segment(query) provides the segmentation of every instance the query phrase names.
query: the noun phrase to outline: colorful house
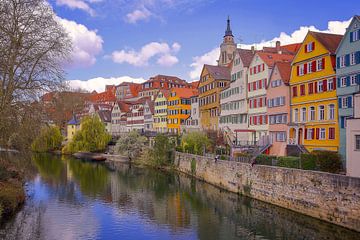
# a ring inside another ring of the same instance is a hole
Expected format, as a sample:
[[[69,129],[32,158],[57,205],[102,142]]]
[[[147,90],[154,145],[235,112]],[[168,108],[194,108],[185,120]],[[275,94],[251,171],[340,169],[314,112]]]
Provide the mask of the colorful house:
[[[248,91],[247,95],[248,99],[248,116],[249,130],[253,130],[250,141],[254,143],[261,141],[259,144],[264,145],[268,145],[268,134],[269,127],[268,123],[267,106],[267,89],[271,72],[276,62],[291,62],[294,57],[294,53],[286,51],[280,46],[280,42],[276,42],[276,48],[269,48],[265,51],[256,52],[249,66],[248,87],[247,85]]]
[[[287,155],[286,148],[287,150],[288,124],[290,120],[290,91],[289,84],[291,72],[291,62],[277,62],[274,67],[270,76],[270,81],[267,90],[267,111],[269,126],[269,133],[271,140],[272,144],[270,148],[270,155],[283,156]]]
[[[149,132],[152,131],[153,131],[153,125],[154,117],[153,119],[154,113],[154,101],[152,101],[149,99],[148,98],[144,104],[144,130]]]
[[[169,95],[169,90],[163,90],[165,89],[161,90],[157,93],[156,98],[154,102],[154,109],[153,124],[153,128],[156,132],[163,133],[167,133],[167,103]]]
[[[220,111],[220,93],[223,88],[227,87],[230,81],[230,70],[228,67],[220,66],[215,66],[204,64],[202,71],[200,81],[198,88],[199,92],[199,100],[200,116],[201,128],[209,130],[218,130],[218,126]]]
[[[360,16],[354,16],[345,34],[336,51],[337,59],[336,69],[337,85],[338,108],[340,131],[340,143],[339,152],[343,157],[344,161],[346,158],[346,147],[347,143],[346,130],[346,119],[354,116],[354,112],[353,95],[360,91],[360,20]]]
[[[67,123],[67,139],[68,141],[72,140],[73,136],[75,135],[76,131],[80,130],[80,122],[74,113],[73,116],[71,120]]]
[[[182,123],[181,124],[180,129],[181,127],[181,132],[184,133],[198,131],[200,130],[200,126],[199,109],[198,92],[197,92],[190,98],[191,104],[191,115]]]
[[[335,52],[342,38],[342,35],[329,34],[309,31],[304,40],[292,63],[292,69],[290,81],[291,95],[291,122],[289,132],[289,137],[290,143],[303,146],[309,151],[318,150],[324,150],[339,151],[338,107],[336,93],[335,56]]]
[[[111,129],[111,135],[114,136],[119,136],[123,133],[127,132],[127,126],[126,128],[127,118],[127,113],[130,109],[130,105],[123,101],[117,101],[113,107],[111,113],[111,122],[112,120]]]
[[[356,177],[360,178],[360,93],[354,95],[354,108],[353,117],[347,119],[346,122],[347,125],[346,130],[346,172],[348,176]]]
[[[173,133],[177,134],[181,133],[180,128],[181,123],[184,123],[187,118],[191,115],[191,97],[196,94],[197,90],[193,89],[185,88],[172,88],[170,92],[170,96],[168,98],[167,108],[168,116],[167,114],[168,119],[168,123],[167,127],[169,133]]]
[[[220,95],[221,115],[220,113],[219,127],[226,137],[229,144],[238,143],[249,140],[249,135],[247,117],[247,90],[248,68],[255,53],[254,50],[237,49],[235,53],[231,68],[231,79],[229,85],[221,91]]]

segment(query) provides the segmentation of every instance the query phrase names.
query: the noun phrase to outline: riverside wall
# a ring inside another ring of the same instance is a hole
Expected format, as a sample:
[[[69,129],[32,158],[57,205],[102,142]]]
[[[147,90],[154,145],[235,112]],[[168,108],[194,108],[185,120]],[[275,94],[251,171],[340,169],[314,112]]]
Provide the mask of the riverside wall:
[[[360,178],[356,178],[335,174],[313,171],[258,165],[251,166],[250,164],[230,161],[224,161],[220,160],[216,161],[212,158],[189,154],[176,152],[175,159],[175,167],[178,171],[186,173],[204,181],[230,191],[244,195],[279,206],[332,223],[354,230],[360,231]]]

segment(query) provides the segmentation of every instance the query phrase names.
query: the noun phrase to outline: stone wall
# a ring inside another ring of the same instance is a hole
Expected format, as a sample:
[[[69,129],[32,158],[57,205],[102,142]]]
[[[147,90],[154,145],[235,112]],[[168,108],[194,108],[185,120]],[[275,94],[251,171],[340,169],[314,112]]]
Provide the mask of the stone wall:
[[[360,232],[360,178],[354,178],[346,176],[313,171],[308,171],[268,166],[264,166],[256,165],[252,167],[250,164],[228,161],[216,161],[212,158],[176,152],[175,161],[176,168],[180,171],[194,176],[200,179],[212,184],[236,193],[240,193],[244,195],[305,214],[320,219],[355,230]]]

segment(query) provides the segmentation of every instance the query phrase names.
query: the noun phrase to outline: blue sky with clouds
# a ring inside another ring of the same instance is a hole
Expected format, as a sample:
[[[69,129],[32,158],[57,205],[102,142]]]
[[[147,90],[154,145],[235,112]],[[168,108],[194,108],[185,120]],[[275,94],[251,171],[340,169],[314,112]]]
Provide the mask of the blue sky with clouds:
[[[95,0],[49,0],[60,20],[74,41],[74,51],[72,61],[67,67],[67,80],[83,80],[73,82],[73,86],[79,86],[89,89],[98,89],[106,83],[115,83],[125,80],[141,81],[159,73],[163,74],[176,75],[189,81],[196,80],[203,63],[214,63],[218,55],[217,48],[221,42],[226,25],[226,17],[230,15],[233,32],[238,43],[246,48],[253,44],[260,48],[265,45],[272,45],[276,40],[280,40],[285,44],[301,41],[304,36],[309,29],[337,33],[343,33],[351,17],[355,14],[360,14],[360,5],[358,0],[344,0],[340,1],[324,0],[304,0],[300,1],[290,0],[251,0]]]

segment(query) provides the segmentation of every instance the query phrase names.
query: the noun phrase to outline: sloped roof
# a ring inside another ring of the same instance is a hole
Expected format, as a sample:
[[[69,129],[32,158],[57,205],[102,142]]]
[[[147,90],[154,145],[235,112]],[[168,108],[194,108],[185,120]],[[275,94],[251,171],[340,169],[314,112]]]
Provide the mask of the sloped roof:
[[[77,118],[75,114],[73,114],[73,116],[71,120],[66,124],[71,125],[79,125],[80,123],[80,122]]]
[[[221,66],[217,66],[205,64],[204,67],[205,68],[206,68],[211,76],[216,80],[230,80],[230,69],[227,67]]]
[[[281,78],[285,84],[288,84],[290,79],[291,73],[291,62],[276,62],[274,68],[277,67],[279,71]]]
[[[331,54],[335,54],[338,46],[341,41],[343,37],[343,35],[332,34],[326,33],[309,31],[309,35],[310,34],[320,42]]]
[[[123,101],[118,101],[117,103],[121,111],[121,112],[125,112],[129,111],[130,107],[130,105]]]
[[[244,66],[247,67],[249,66],[251,62],[254,55],[255,55],[255,51],[253,51],[251,50],[238,48],[237,50]]]
[[[200,80],[196,81],[194,81],[189,83],[192,87],[193,88],[197,88],[199,84]]]
[[[149,99],[147,100],[146,101],[146,102],[148,105],[151,113],[154,114],[154,101],[152,101]]]
[[[109,110],[101,110],[97,112],[102,122],[111,122],[111,111]]]
[[[282,51],[284,49],[288,50],[288,51],[293,53],[297,53],[297,52],[300,48],[302,44],[303,43],[296,43],[292,44],[281,46]]]
[[[283,54],[264,52],[258,52],[259,57],[270,67],[273,67],[276,62],[290,62],[293,60],[294,56],[293,54]]]
[[[178,97],[183,98],[189,98],[195,95],[195,93],[196,95],[198,91],[197,89],[181,88],[173,88],[172,87],[171,92],[175,92]]]
[[[111,88],[106,91],[101,93],[93,94],[90,98],[91,101],[96,102],[115,102],[116,100],[116,98],[114,92],[112,88]]]
[[[168,98],[170,94],[170,90],[168,89],[160,89],[159,92],[164,93],[162,94],[166,97],[164,98]]]

